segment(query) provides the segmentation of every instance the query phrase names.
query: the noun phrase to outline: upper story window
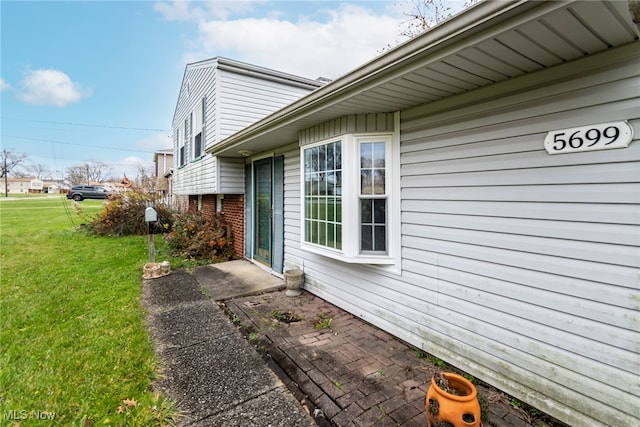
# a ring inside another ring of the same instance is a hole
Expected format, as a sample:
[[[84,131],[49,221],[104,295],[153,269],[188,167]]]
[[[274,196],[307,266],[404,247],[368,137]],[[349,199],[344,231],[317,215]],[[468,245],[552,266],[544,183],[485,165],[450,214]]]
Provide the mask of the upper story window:
[[[185,165],[185,129],[182,125],[175,131],[177,132],[178,150],[178,157],[177,155],[178,163],[178,167]]]
[[[301,245],[304,249],[352,263],[395,264],[399,255],[399,209],[391,208],[399,205],[399,145],[394,143],[394,133],[378,134],[349,134],[303,147],[301,151],[303,200],[302,231]]]
[[[193,120],[193,158],[194,160],[200,158],[204,153],[204,141],[206,110],[206,98],[203,98],[201,103],[197,105],[192,114]]]

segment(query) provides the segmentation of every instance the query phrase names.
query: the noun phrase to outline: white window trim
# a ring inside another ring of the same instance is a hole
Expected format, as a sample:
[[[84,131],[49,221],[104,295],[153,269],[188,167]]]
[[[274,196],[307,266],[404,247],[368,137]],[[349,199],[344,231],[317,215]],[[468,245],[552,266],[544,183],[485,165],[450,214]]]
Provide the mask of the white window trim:
[[[191,121],[190,128],[191,126],[191,135],[190,140],[192,161],[197,161],[205,156],[204,128],[205,116],[205,105],[206,99],[204,96],[199,103],[196,105],[190,115]],[[200,154],[196,156],[197,147],[196,146],[196,138],[199,133],[201,135],[200,146]]]
[[[300,218],[300,245],[303,250],[349,263],[370,264],[392,271],[399,271],[401,258],[400,183],[400,155],[399,132],[391,132],[346,134],[307,145],[302,146],[300,150],[301,185],[300,200],[301,213]],[[336,250],[304,241],[305,222],[304,179],[304,150],[310,148],[327,144],[338,140],[342,141],[342,169],[343,173],[342,184],[342,250]],[[360,206],[360,163],[359,148],[361,142],[377,142],[386,141],[386,191],[388,195],[387,218],[387,254],[360,253]],[[399,129],[399,115],[396,114],[396,123],[395,129]]]

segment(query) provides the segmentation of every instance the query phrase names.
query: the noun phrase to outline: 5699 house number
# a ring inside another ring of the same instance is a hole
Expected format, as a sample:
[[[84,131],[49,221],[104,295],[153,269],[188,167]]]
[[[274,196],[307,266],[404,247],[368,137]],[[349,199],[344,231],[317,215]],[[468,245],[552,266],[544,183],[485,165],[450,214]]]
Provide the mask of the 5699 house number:
[[[616,122],[592,125],[560,130],[550,131],[545,138],[544,143],[546,151],[550,154],[559,154],[610,149],[621,148],[626,148],[633,139],[633,128],[625,121]]]

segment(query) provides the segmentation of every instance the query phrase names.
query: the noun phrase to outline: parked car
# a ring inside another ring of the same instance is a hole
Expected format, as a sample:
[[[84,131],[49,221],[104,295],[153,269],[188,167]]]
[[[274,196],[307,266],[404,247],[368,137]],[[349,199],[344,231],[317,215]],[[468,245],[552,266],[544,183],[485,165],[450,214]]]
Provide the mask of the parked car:
[[[111,194],[111,192],[105,188],[101,186],[79,185],[81,186],[73,186],[68,190],[66,195],[67,199],[72,199],[76,201],[81,201],[84,199],[104,199],[108,198]]]

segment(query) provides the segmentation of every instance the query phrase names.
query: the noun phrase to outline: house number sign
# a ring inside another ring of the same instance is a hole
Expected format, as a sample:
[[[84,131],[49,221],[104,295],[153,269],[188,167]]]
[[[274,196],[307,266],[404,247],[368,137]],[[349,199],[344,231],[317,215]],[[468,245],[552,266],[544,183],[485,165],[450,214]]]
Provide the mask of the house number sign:
[[[550,154],[561,154],[579,152],[621,148],[625,148],[629,145],[633,138],[633,127],[626,121],[615,122],[591,125],[573,128],[550,131],[545,137],[544,144],[546,151]]]

